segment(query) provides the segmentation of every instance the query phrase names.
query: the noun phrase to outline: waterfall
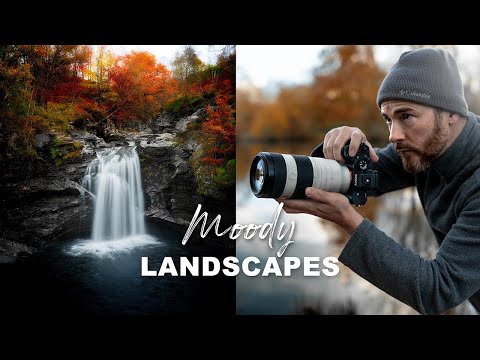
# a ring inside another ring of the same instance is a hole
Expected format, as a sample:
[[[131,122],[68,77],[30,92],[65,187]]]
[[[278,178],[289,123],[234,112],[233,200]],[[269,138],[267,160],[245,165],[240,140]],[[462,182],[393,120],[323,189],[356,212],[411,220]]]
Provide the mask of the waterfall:
[[[144,200],[142,187],[140,162],[135,147],[114,147],[97,152],[97,157],[91,162],[87,168],[81,185],[83,189],[82,194],[87,194],[91,196],[94,202],[94,209],[91,239],[78,245],[72,246],[70,254],[77,255],[87,252],[103,255],[111,252],[128,250],[135,246],[155,243],[155,238],[145,234],[144,207]]]
[[[145,233],[144,214],[144,203],[140,171],[140,162],[135,147],[114,147],[97,153],[97,157],[88,167],[82,185],[86,190],[95,194],[94,205],[94,216],[92,232],[92,239],[99,241],[125,238],[134,235],[141,235]]]

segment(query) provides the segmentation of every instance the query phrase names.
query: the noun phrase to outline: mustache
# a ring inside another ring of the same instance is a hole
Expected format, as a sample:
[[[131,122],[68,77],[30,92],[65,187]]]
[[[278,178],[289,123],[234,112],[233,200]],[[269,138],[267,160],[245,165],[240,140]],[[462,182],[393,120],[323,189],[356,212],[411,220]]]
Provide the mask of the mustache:
[[[406,151],[404,150],[409,150],[415,152],[419,152],[419,150],[414,147],[407,144],[401,143],[396,143],[395,142],[394,147],[397,152]]]

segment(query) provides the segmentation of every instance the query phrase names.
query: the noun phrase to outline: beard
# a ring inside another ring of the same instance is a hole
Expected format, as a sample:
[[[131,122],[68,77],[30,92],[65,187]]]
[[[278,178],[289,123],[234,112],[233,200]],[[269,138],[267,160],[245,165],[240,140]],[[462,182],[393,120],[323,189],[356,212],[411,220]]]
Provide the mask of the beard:
[[[423,149],[400,142],[396,143],[395,146],[396,151],[401,160],[405,170],[410,173],[416,174],[426,170],[430,167],[432,161],[439,156],[448,141],[448,129],[441,126],[441,119],[436,117],[435,120],[435,125],[431,132],[426,139],[423,145]]]

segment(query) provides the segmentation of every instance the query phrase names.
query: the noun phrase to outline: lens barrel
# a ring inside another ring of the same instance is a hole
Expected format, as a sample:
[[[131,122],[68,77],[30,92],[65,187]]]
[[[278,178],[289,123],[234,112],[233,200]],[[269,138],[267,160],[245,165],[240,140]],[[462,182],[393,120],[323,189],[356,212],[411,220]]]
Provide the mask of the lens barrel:
[[[337,161],[299,155],[282,154],[269,152],[260,152],[255,157],[252,162],[250,170],[250,185],[253,192],[258,198],[285,198],[300,199],[305,198],[305,189],[308,187],[315,187],[328,191],[346,193],[350,187],[351,179],[350,172],[347,167],[340,164]]]

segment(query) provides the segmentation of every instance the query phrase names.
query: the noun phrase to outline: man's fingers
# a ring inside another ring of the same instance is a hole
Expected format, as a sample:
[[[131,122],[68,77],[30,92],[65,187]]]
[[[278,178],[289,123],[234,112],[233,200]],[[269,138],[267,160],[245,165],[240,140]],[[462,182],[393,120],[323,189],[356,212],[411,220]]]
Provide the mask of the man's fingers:
[[[296,209],[291,208],[287,206],[284,206],[283,209],[286,213],[291,214],[300,214],[305,213],[304,211],[300,211]]]
[[[377,162],[379,161],[379,158],[374,149],[372,145],[367,141],[364,142],[369,146],[369,152],[371,160],[376,163]]]
[[[326,135],[324,143],[323,148],[324,155],[326,159],[334,159],[334,157],[333,146],[338,134],[339,129],[333,129]]]
[[[374,162],[378,162],[379,158],[371,144],[367,140],[365,134],[358,128],[354,128],[346,126],[335,128],[329,131],[325,136],[323,144],[323,152],[326,159],[333,159],[339,162],[343,163],[345,160],[341,154],[341,150],[345,145],[348,140],[350,140],[349,150],[349,154],[352,158],[357,153],[361,143],[363,142],[369,146],[370,159]]]
[[[289,213],[293,211],[297,213],[303,213],[314,214],[316,210],[315,205],[315,204],[312,200],[308,199],[293,199],[291,200],[284,200],[284,209],[286,208],[287,209]]]
[[[305,191],[305,195],[309,198],[318,202],[324,203],[328,201],[330,194],[327,192],[321,189],[311,187],[307,187]]]
[[[329,131],[325,136],[323,143],[323,151],[325,156],[326,144],[328,144],[328,142],[331,136],[331,134]]]
[[[337,137],[334,143],[333,148],[333,153],[334,159],[341,163],[346,162],[341,153],[341,150],[349,139],[350,139],[351,135],[351,133],[350,128],[342,128],[342,130]]]
[[[351,138],[350,136],[351,141],[349,147],[349,156],[353,157],[357,153],[361,143],[366,141],[366,138],[364,134],[361,130],[357,128],[351,134]]]

